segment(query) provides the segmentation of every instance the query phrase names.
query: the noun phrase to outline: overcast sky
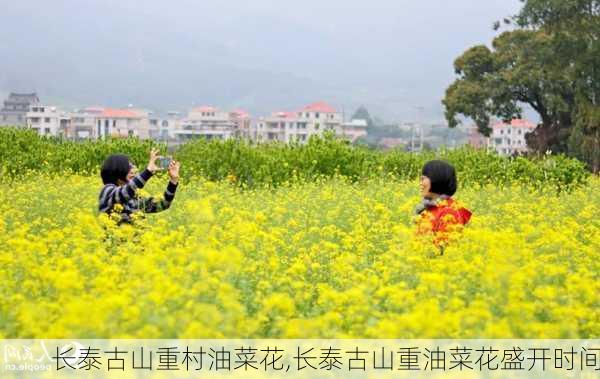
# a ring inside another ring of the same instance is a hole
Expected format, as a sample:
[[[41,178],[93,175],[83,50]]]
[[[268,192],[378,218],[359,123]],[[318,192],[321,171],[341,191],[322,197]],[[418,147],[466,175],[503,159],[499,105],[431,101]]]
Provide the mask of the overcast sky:
[[[254,113],[298,107],[311,100],[326,100],[349,111],[360,104],[366,104],[375,113],[387,119],[410,118],[416,106],[424,106],[430,118],[442,117],[440,101],[447,86],[454,78],[452,63],[465,49],[475,44],[490,43],[495,33],[492,29],[493,22],[515,13],[520,6],[519,0],[305,0],[301,1],[277,0],[146,0],[142,1],[120,0],[0,0],[0,92],[37,90],[41,97],[81,105],[92,103],[120,106],[130,102],[161,110],[207,104],[225,107],[244,106]]]

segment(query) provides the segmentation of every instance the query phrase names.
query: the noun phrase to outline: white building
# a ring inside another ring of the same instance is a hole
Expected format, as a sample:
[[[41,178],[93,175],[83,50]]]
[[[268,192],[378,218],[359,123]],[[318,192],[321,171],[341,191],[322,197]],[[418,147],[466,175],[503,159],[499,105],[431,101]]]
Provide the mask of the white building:
[[[535,129],[536,125],[526,120],[518,119],[513,119],[510,124],[502,123],[497,123],[492,125],[492,133],[490,137],[490,142],[489,147],[495,150],[502,155],[511,155],[517,153],[528,151],[526,142],[525,135]]]
[[[191,109],[187,116],[178,123],[177,128],[173,132],[174,137],[183,142],[187,140],[199,138],[212,139],[219,139],[224,140],[236,136],[238,123],[232,116],[230,112],[220,110],[216,108],[207,106]]]
[[[97,133],[97,117],[102,113],[104,108],[100,107],[88,107],[88,108],[77,110],[71,114],[71,125],[69,135],[68,133],[69,138],[77,140],[88,139],[94,139],[98,138]]]
[[[26,115],[29,111],[31,106],[40,104],[39,98],[36,93],[22,94],[24,93],[10,93],[8,98],[3,102],[3,106],[0,109],[0,126],[6,125],[9,126],[26,126]]]
[[[180,129],[181,119],[179,112],[173,111],[169,111],[166,117],[160,117],[152,115],[149,116],[148,121],[150,133],[150,138],[165,141],[167,141],[175,139],[175,131]]]
[[[296,112],[277,112],[267,117],[261,117],[256,124],[251,127],[250,138],[259,142],[278,141],[288,143],[296,141],[302,143],[306,142],[312,135],[320,135],[329,130],[333,131],[337,135],[344,136],[343,123],[343,119],[342,114],[338,112],[331,106],[324,102],[318,102],[309,105]]]
[[[302,142],[307,140],[309,135],[308,128],[308,124],[307,120],[300,118],[295,112],[274,112],[271,116],[265,117],[261,117],[255,125],[251,128],[250,139],[260,142],[277,141],[288,143],[294,141],[298,141]]]
[[[149,114],[147,111],[134,109],[119,109],[99,107],[89,107],[74,112],[70,114],[71,121],[69,130],[68,137],[76,140],[85,139],[99,139],[109,137],[136,137],[144,139],[150,138]]]
[[[95,118],[96,126],[95,138],[118,137],[136,137],[144,139],[149,138],[149,134],[148,115],[141,111],[122,109],[104,108],[101,113],[97,114]]]
[[[243,110],[238,109],[230,112],[229,113],[230,120],[235,124],[236,134],[235,132],[236,137],[246,139],[250,139],[252,120],[250,114]]]
[[[347,139],[353,143],[358,139],[367,135],[367,130],[368,124],[366,120],[358,119],[354,119],[349,122],[342,123],[343,137]]]
[[[38,105],[31,105],[29,110],[25,115],[25,119],[26,127],[35,130],[40,136],[61,136],[66,137],[70,128],[71,116],[54,106]]]

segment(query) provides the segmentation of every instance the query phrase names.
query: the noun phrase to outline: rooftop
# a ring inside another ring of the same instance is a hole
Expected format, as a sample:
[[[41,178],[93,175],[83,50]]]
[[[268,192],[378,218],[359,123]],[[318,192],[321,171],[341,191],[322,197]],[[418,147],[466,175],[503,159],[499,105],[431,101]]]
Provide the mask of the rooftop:
[[[218,111],[217,108],[210,106],[202,106],[191,109],[194,112],[216,112]]]
[[[240,109],[237,109],[230,112],[230,114],[231,116],[239,118],[250,118],[250,114],[249,113],[245,111]]]
[[[133,119],[140,118],[139,114],[133,111],[124,109],[104,108],[100,114],[99,113],[99,117],[104,118],[124,118]]]
[[[527,120],[521,119],[514,119],[510,122],[510,126],[520,128],[534,129],[536,126],[535,124]],[[497,122],[499,123],[495,123],[492,127],[494,128],[498,128],[507,126],[508,124],[501,122]]]
[[[302,111],[309,112],[331,113],[337,113],[337,111],[331,106],[327,103],[322,101],[320,102],[316,102],[308,105],[303,108]]]
[[[366,120],[362,119],[353,119],[349,122],[344,124],[345,126],[358,127],[364,127],[364,128],[368,127],[368,124]]]
[[[294,112],[282,111],[277,111],[279,112],[274,112],[272,113],[272,117],[283,118],[292,118],[296,117],[296,114]]]

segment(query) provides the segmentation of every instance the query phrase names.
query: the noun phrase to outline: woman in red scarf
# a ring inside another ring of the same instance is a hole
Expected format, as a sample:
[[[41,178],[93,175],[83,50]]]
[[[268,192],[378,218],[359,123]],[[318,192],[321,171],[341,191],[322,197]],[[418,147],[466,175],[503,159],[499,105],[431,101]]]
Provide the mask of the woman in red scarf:
[[[418,216],[417,225],[419,234],[433,234],[433,243],[440,248],[442,256],[445,247],[448,243],[452,234],[460,229],[469,222],[472,212],[462,206],[452,198],[457,189],[456,173],[454,167],[445,161],[437,160],[433,160],[426,163],[422,170],[422,175],[420,179],[420,187],[423,200],[415,210]]]

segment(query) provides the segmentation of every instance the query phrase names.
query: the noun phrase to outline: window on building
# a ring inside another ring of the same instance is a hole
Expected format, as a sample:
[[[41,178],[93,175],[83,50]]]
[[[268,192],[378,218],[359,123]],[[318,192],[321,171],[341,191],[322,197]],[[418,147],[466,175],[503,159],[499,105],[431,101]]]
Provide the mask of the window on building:
[[[500,145],[502,143],[502,139],[500,138],[495,138],[494,141],[496,145]]]
[[[500,134],[503,135],[504,133],[504,129],[500,129]]]
[[[44,117],[44,122],[46,123],[50,123],[50,118],[46,117],[45,119]]]
[[[128,136],[134,136],[134,131],[130,129],[129,131],[128,129]]]
[[[43,113],[44,111],[45,113],[45,109],[46,108],[43,107],[39,108],[39,111]]]
[[[518,132],[519,136],[520,135],[522,134],[522,130],[519,129]]]
[[[315,114],[315,118],[319,118],[320,116],[320,115],[317,111]]]
[[[45,128],[44,130],[45,134],[50,134],[50,128]]]
[[[116,120],[113,120],[112,126],[115,127],[116,127]]]

